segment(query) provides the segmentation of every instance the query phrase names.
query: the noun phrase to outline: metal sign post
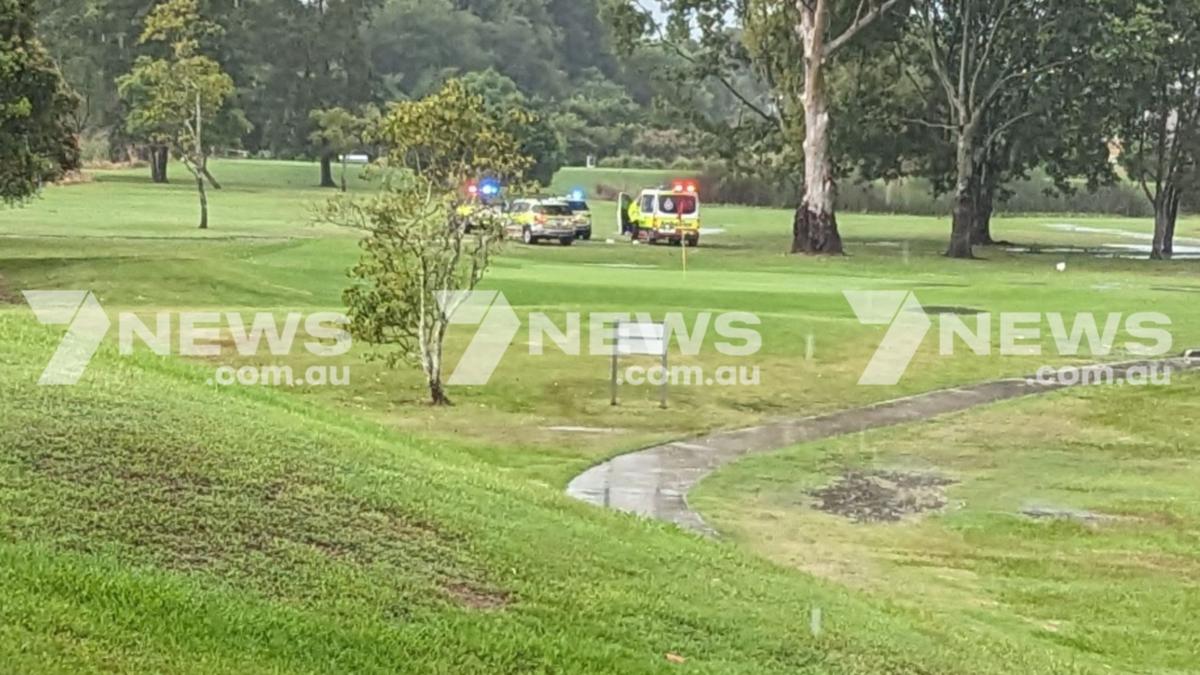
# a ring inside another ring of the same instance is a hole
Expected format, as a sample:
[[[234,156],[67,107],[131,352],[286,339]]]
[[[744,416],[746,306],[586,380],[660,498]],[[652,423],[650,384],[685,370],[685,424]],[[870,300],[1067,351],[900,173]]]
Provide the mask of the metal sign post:
[[[660,356],[663,374],[660,396],[661,409],[667,409],[668,405],[669,370],[668,345],[666,325],[659,323],[619,323],[615,324],[615,337],[612,356],[611,379],[611,406],[618,406],[618,394],[619,356],[624,355]]]

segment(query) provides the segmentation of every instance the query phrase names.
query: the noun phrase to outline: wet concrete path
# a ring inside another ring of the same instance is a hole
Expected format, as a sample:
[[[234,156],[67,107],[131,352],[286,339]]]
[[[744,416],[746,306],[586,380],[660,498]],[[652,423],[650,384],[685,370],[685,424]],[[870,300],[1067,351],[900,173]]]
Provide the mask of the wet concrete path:
[[[566,491],[570,496],[592,504],[674,523],[685,528],[711,536],[716,534],[687,503],[687,494],[705,477],[720,467],[748,455],[784,449],[798,444],[928,419],[1009,399],[1015,399],[1079,386],[1084,374],[1094,376],[1111,367],[1113,382],[1123,382],[1131,373],[1153,365],[1178,371],[1200,369],[1200,359],[1175,359],[1066,369],[1040,382],[1030,378],[1010,379],[932,392],[820,416],[769,423],[756,427],[719,433],[686,442],[673,442],[624,455],[595,466],[573,480]]]

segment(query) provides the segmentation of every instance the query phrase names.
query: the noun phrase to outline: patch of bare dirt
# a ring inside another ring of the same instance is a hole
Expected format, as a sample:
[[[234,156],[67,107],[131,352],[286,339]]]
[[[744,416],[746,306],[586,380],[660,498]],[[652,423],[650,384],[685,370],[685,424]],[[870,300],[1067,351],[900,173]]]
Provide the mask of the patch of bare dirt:
[[[943,490],[958,481],[936,474],[878,470],[849,470],[830,485],[807,493],[817,500],[814,508],[864,524],[898,522],[906,517],[943,509],[948,502]]]
[[[0,274],[0,304],[20,304],[22,300],[21,296],[17,293],[9,286],[4,277]]]
[[[148,166],[148,162],[141,160],[135,160],[118,162],[99,160],[84,162],[84,169],[109,170],[132,169],[142,168]]]
[[[449,580],[442,585],[442,590],[459,605],[469,609],[482,611],[502,609],[512,603],[512,598],[509,594],[499,591],[482,588],[474,584],[460,580]]]

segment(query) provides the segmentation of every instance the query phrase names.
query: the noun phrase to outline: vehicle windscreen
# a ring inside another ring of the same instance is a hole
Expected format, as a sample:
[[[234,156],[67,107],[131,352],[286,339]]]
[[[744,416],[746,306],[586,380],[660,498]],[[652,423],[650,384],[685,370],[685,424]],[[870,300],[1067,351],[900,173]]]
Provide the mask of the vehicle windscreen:
[[[568,216],[572,215],[571,209],[565,204],[544,204],[533,207],[534,213],[552,216]]]
[[[659,212],[671,215],[690,215],[695,213],[697,209],[697,200],[694,196],[688,195],[662,195],[659,200]]]
[[[589,207],[586,201],[571,201],[567,203],[568,208],[573,212],[589,212]]]

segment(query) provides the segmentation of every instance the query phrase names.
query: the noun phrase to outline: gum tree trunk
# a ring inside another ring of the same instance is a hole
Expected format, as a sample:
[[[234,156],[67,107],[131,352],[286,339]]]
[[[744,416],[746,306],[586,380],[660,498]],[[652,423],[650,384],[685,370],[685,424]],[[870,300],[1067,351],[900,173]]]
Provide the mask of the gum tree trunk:
[[[976,226],[975,187],[978,181],[976,173],[977,165],[974,155],[974,128],[969,125],[960,131],[957,146],[957,177],[952,230],[950,243],[946,255],[952,258],[969,259],[974,258],[972,242]]]
[[[1162,190],[1155,204],[1155,227],[1151,258],[1155,260],[1169,260],[1173,255],[1173,242],[1177,219],[1180,200],[1180,195],[1176,187],[1168,184]]]
[[[325,188],[337,188],[338,186],[333,176],[332,165],[332,154],[327,152],[321,155],[320,162],[320,187]]]
[[[150,147],[150,166],[152,182],[159,184],[163,184],[168,183],[168,175],[167,170],[169,159],[169,150],[168,146],[156,145]]]
[[[198,191],[200,207],[200,218],[199,229],[208,229],[208,204],[205,181],[202,173],[196,172],[196,182]]]
[[[201,168],[204,176],[215,190],[221,190],[223,189],[221,184],[210,172],[207,165],[207,157],[205,157],[204,162]]]
[[[972,232],[972,244],[976,246],[991,246],[997,244],[991,234],[991,221],[994,210],[994,200],[996,188],[995,182],[985,162],[976,181],[974,207],[974,224]]]
[[[203,138],[203,122],[201,96],[198,90],[195,97],[194,128],[195,132],[194,157],[189,165],[196,179],[201,211],[199,229],[208,229],[208,204],[205,180],[207,157],[204,151]]]
[[[800,29],[804,44],[806,65],[804,105],[805,111],[805,135],[804,148],[805,158],[804,199],[795,214],[792,253],[839,255],[844,252],[836,218],[836,189],[830,152],[830,121],[829,102],[824,73],[826,16],[824,11],[802,11]]]
[[[431,405],[438,407],[443,407],[452,405],[452,404],[446,393],[443,385],[440,379],[431,377],[429,380],[429,385],[431,400]]]

